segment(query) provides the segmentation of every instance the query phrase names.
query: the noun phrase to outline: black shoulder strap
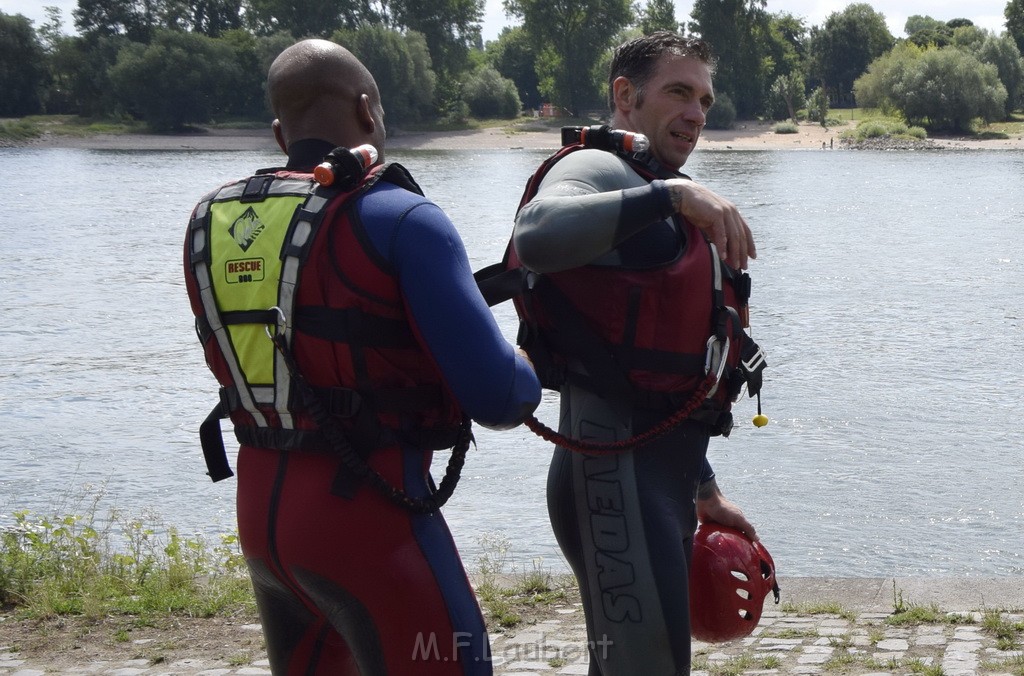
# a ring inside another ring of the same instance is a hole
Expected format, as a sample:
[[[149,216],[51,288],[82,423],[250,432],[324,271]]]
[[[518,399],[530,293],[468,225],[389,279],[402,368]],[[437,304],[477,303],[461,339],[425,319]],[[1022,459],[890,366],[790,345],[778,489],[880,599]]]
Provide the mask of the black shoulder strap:
[[[391,163],[386,165],[381,174],[380,178],[412,192],[422,196],[424,194],[421,188],[412,177],[410,173],[403,165],[396,163]]]

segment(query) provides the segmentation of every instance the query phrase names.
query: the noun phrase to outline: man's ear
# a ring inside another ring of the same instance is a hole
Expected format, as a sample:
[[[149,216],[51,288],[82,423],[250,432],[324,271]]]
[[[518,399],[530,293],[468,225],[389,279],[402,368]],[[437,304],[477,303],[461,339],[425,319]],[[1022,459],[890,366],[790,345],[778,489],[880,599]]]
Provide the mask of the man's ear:
[[[637,90],[629,79],[623,76],[618,76],[612,83],[613,102],[614,102],[616,109],[627,111],[631,110],[635,107]]]
[[[368,134],[372,134],[376,128],[376,123],[373,116],[372,104],[367,94],[362,94],[357,105],[357,118],[364,131]]]
[[[279,119],[275,119],[272,124],[272,129],[276,140],[280,148],[287,154],[287,146],[282,129]]]

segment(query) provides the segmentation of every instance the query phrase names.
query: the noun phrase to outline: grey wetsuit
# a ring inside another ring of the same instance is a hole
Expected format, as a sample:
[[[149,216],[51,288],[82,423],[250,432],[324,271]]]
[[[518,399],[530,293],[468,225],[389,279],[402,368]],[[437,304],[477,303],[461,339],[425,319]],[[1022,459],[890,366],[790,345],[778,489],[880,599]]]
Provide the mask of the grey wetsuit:
[[[591,676],[665,676],[690,673],[690,645],[688,576],[693,534],[697,526],[695,502],[699,484],[714,477],[705,457],[709,438],[707,426],[688,422],[633,453],[586,455],[556,446],[549,471],[547,493],[549,516],[557,539],[580,584],[588,631]],[[671,201],[662,181],[649,182],[613,153],[589,149],[572,152],[550,168],[534,198],[519,212],[512,242],[523,265],[539,273],[551,273],[586,265],[633,268],[655,267],[673,260],[687,244],[673,223]],[[579,385],[567,384],[561,389],[560,433],[576,438],[601,441],[622,440],[651,428],[672,413],[667,410],[645,410],[606,400]]]

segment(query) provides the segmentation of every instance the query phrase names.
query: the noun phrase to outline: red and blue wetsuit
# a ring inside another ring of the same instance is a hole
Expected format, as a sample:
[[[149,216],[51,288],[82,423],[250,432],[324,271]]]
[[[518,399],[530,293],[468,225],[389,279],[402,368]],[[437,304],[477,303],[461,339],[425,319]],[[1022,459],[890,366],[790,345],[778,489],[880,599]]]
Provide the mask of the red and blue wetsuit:
[[[482,616],[449,531],[440,512],[413,513],[360,481],[339,492],[347,470],[338,456],[297,436],[316,427],[299,411],[288,451],[260,439],[285,438],[258,435],[244,411],[230,411],[242,444],[237,461],[239,535],[255,590],[274,674],[446,675],[491,674],[488,643]],[[320,391],[339,385],[357,390],[365,400],[381,399],[375,383],[397,379],[410,389],[438,386],[441,398],[415,412],[377,413],[385,434],[374,449],[364,449],[368,464],[391,484],[416,499],[430,495],[431,444],[418,443],[412,419],[439,430],[455,428],[463,416],[499,430],[519,424],[539,403],[540,387],[530,367],[503,338],[475,284],[461,240],[442,210],[411,188],[387,180],[387,174],[338,210],[328,207],[296,288],[296,307],[382,307],[382,325],[405,327],[415,342],[372,345],[361,351],[330,338],[335,329],[327,326],[307,334],[297,322],[291,343],[299,371]],[[286,171],[307,173],[333,149],[324,141],[304,140],[290,146]],[[193,272],[185,275],[197,317],[204,314]],[[288,227],[251,220],[237,240],[245,242],[264,227]],[[207,358],[222,384],[231,380],[218,367],[218,351],[207,344]]]

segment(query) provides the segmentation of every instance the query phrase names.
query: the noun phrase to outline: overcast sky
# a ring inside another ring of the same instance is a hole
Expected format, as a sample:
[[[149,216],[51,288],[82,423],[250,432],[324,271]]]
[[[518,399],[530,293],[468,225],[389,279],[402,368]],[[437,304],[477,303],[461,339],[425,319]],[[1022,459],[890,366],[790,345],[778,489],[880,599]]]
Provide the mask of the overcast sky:
[[[906,19],[913,15],[926,15],[938,20],[947,21],[954,18],[968,18],[981,27],[1000,33],[1005,30],[1004,10],[1009,0],[865,0],[876,10],[885,15],[890,31],[897,37],[904,37],[903,29]],[[821,25],[830,14],[839,12],[852,3],[848,0],[768,0],[767,8],[770,13],[787,12],[805,20],[808,26]],[[37,28],[45,21],[44,6],[58,6],[62,11],[66,32],[71,32],[73,25],[71,12],[77,5],[77,0],[0,0],[0,11],[9,14],[22,14],[34,21]],[[501,0],[487,0],[483,28],[484,40],[494,40],[503,27],[514,23],[505,17]],[[677,19],[681,22],[688,20],[693,4],[692,0],[676,0]]]

